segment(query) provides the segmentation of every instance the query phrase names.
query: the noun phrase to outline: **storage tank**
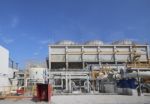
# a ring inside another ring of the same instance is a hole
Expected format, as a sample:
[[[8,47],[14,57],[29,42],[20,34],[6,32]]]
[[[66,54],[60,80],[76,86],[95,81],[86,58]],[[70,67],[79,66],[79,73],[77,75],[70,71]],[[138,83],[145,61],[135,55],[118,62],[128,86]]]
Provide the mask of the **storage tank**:
[[[134,45],[136,43],[131,40],[118,40],[120,41],[116,41],[111,44],[116,45]]]
[[[58,42],[54,45],[73,45],[78,44],[70,40],[63,40]]]
[[[103,41],[97,40],[93,40],[85,42],[85,45],[104,45]]]

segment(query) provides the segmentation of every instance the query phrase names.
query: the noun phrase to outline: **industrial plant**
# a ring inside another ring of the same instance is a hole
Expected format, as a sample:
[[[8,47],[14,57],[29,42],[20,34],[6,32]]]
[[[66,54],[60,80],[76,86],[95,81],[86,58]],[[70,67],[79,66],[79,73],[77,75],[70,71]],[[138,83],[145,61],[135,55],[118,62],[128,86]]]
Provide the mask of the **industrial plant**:
[[[94,40],[83,43],[82,44],[67,40],[63,40],[55,44],[49,45],[49,54],[48,65],[49,79],[49,83],[51,83],[53,87],[54,93],[58,94],[67,93],[75,93],[79,94],[84,93],[107,93],[129,95],[140,95],[143,93],[150,93],[150,66],[149,45],[136,43],[130,40],[125,40],[113,42],[112,44],[106,44],[99,40]]]
[[[9,56],[9,51],[0,45],[0,57],[4,60],[0,62],[0,92],[1,98],[11,98],[15,96],[26,98],[26,97],[31,98],[36,98],[44,100],[50,100],[50,95],[80,95],[84,94],[86,95],[90,94],[95,95],[101,95],[105,94],[114,95],[120,95],[141,96],[145,94],[149,94],[150,92],[150,49],[149,51],[150,45],[146,44],[137,43],[130,40],[123,40],[112,42],[111,44],[107,44],[102,41],[98,40],[94,40],[83,43],[78,43],[69,40],[65,40],[54,43],[56,44],[49,44],[48,49],[48,57],[42,62],[37,62],[29,61],[27,66],[24,70],[20,71],[18,68],[18,64],[11,60]]]

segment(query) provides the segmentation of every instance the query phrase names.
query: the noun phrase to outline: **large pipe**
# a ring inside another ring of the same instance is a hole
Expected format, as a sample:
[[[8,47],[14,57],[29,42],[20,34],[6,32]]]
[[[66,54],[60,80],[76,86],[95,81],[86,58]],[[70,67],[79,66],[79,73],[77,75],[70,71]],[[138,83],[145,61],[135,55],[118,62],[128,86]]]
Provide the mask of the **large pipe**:
[[[127,73],[125,74],[125,78],[131,78],[144,77],[150,77],[150,72],[146,71],[147,72],[137,72]],[[118,79],[122,79],[121,74],[117,73],[119,74],[115,74],[114,73],[113,78]]]
[[[138,71],[136,70],[145,71],[150,71],[150,68],[137,68],[139,69],[135,68],[131,68],[126,70]]]
[[[127,72],[126,77],[133,77],[131,78],[135,77],[134,78],[138,76],[141,77],[150,77],[150,72],[135,72],[131,73],[128,73]]]

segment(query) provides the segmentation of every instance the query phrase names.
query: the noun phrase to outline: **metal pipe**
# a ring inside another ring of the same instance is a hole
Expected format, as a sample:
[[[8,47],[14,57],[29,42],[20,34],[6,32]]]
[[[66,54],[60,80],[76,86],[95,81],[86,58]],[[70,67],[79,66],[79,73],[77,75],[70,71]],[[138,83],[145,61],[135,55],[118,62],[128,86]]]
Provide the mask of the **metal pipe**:
[[[87,78],[87,82],[88,86],[87,84],[88,90],[87,92],[89,93],[90,91],[89,80],[89,75]]]
[[[143,71],[150,71],[150,68],[138,68],[138,70]],[[137,68],[132,68],[130,69],[126,69],[128,70],[137,71]]]
[[[127,77],[132,77],[133,78],[137,77],[137,73],[139,77],[150,77],[150,72],[134,72],[132,73],[127,73]]]
[[[71,81],[71,75],[69,75],[69,92],[71,93],[72,92]]]
[[[138,96],[141,96],[141,85],[140,81],[141,83],[141,78],[139,76],[139,69],[137,72],[138,84],[139,87],[138,92]]]
[[[65,74],[65,81],[66,87],[66,91],[68,91],[68,82],[67,71]]]

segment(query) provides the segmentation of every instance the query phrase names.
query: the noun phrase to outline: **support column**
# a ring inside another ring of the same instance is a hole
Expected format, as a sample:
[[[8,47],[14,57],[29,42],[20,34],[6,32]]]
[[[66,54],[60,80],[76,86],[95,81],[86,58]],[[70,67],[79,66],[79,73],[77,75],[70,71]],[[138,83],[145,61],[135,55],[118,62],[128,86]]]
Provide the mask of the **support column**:
[[[61,87],[63,91],[63,76],[61,74]]]
[[[138,92],[138,96],[141,96],[141,91],[142,93],[141,88],[141,78],[139,76],[139,68],[137,71],[138,84],[139,87]]]
[[[68,76],[66,71],[65,73],[65,81],[66,91],[68,91]]]
[[[147,47],[147,59],[149,64],[150,56],[150,48],[149,50],[150,46],[148,44]]]
[[[72,91],[71,80],[71,75],[69,75],[69,90],[70,94]]]
[[[84,69],[85,68],[84,55],[84,46],[82,46],[81,49],[81,56],[82,68]]]
[[[68,73],[67,75],[68,67],[68,48],[69,47],[65,46],[65,56],[66,54],[65,60],[66,64],[65,75],[65,81],[66,83],[65,82],[66,87],[66,91],[68,91]]]
[[[69,68],[68,62],[66,62],[66,69],[64,70],[68,71],[68,66]]]
[[[129,62],[132,62],[132,54],[133,50],[132,52],[132,46],[129,47],[130,51],[129,49],[130,52],[129,57]]]
[[[89,76],[87,76],[87,88],[88,86],[87,90],[89,90],[87,92],[89,93],[90,92],[90,88],[89,83],[90,85],[89,80]]]
[[[113,48],[113,56],[115,64],[116,65],[117,65],[117,61],[116,56],[117,49],[115,45]]]
[[[65,58],[66,66],[66,70],[68,70],[68,65],[69,67],[68,62],[68,47],[66,45],[65,49],[65,53],[66,57]]]
[[[100,51],[100,46],[98,46],[97,50],[98,54],[98,58],[99,66],[101,66],[101,59],[100,55],[101,49]]]

